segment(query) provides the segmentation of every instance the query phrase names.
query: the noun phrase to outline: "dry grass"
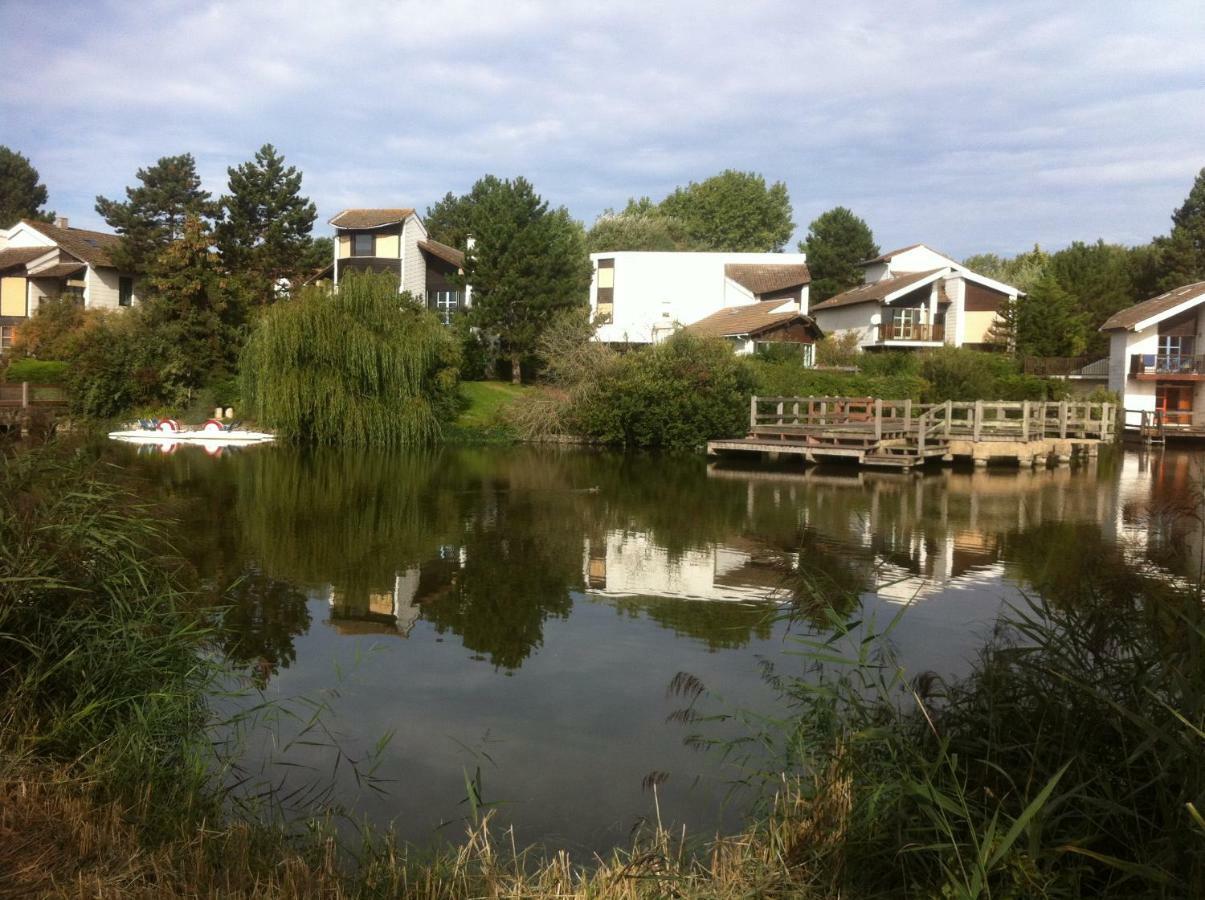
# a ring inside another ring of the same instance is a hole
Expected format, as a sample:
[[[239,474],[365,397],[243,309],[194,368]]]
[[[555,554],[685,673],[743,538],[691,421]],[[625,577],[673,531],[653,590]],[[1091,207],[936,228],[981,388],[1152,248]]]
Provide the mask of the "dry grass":
[[[199,829],[151,848],[142,843],[137,826],[140,809],[95,801],[91,786],[58,770],[31,772],[0,778],[0,897],[111,898],[168,897],[342,898],[346,897],[471,898],[607,898],[637,900],[656,897],[707,898],[832,896],[844,820],[848,813],[849,787],[838,782],[825,785],[818,801],[808,801],[795,782],[784,780],[765,821],[743,834],[717,840],[699,852],[690,852],[683,836],[658,828],[630,849],[582,866],[562,852],[549,855],[515,846],[512,832],[492,830],[488,818],[469,830],[462,844],[426,857],[382,840],[352,868],[327,829],[318,824],[303,840],[291,841],[278,831],[247,824]]]

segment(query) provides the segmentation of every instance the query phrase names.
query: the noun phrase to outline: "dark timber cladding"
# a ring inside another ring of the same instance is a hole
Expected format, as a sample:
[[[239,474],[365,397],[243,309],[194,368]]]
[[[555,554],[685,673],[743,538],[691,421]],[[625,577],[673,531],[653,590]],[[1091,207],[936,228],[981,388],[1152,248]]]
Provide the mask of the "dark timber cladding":
[[[342,275],[352,271],[364,273],[388,273],[400,276],[400,268],[401,260],[397,258],[386,258],[362,256],[358,257],[347,257],[339,259],[339,270]]]
[[[458,267],[430,253],[424,252],[423,256],[426,263],[426,286],[428,291],[457,291],[462,289],[455,279],[459,272]]]
[[[995,290],[973,282],[968,279],[964,281],[965,287],[965,294],[964,309],[968,312],[996,312],[1008,301],[1007,295]]]

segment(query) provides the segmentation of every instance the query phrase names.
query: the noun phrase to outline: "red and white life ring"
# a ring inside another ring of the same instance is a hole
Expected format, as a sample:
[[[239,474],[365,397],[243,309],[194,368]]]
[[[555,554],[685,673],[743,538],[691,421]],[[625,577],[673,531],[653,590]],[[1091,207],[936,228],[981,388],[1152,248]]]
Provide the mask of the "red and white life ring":
[[[212,433],[225,431],[225,428],[221,421],[210,417],[201,427],[200,431]]]
[[[157,430],[161,432],[175,432],[179,431],[179,424],[176,420],[168,418],[162,420],[158,423]]]

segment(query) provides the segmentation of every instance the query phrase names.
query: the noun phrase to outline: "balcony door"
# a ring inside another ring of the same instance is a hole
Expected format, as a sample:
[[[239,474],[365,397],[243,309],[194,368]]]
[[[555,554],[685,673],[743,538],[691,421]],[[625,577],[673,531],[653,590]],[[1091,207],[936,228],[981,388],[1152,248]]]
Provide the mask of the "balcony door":
[[[1193,424],[1193,393],[1194,385],[1156,383],[1156,409],[1164,413],[1164,420],[1166,424],[1188,426]]]

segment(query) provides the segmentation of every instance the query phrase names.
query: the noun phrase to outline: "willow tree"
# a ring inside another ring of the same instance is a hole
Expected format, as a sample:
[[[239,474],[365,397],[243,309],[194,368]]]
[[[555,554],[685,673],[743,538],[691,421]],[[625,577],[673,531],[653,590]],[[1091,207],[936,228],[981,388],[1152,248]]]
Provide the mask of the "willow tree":
[[[295,299],[272,306],[260,317],[243,351],[240,364],[240,378],[246,414],[292,443],[386,447],[429,442],[438,438],[442,422],[456,415],[458,348],[436,317],[397,290],[397,279],[389,275],[349,275],[341,279],[337,294],[318,288],[304,288]]]

